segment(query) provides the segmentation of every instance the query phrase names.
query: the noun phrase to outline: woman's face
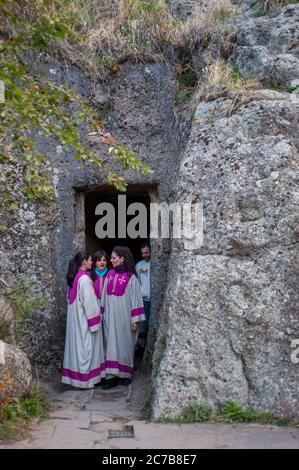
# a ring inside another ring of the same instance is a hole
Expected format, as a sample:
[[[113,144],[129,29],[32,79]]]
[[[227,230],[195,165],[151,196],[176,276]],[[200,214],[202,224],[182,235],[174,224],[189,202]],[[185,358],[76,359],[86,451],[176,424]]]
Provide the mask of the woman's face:
[[[124,257],[122,257],[118,256],[115,252],[112,252],[111,259],[112,266],[115,268],[121,266],[124,262]]]
[[[89,258],[83,261],[82,265],[81,267],[86,270],[88,271],[91,270],[92,266],[92,259],[90,255]]]
[[[106,257],[102,256],[101,258],[96,261],[96,267],[101,270],[102,270],[106,269],[107,265],[107,261]]]

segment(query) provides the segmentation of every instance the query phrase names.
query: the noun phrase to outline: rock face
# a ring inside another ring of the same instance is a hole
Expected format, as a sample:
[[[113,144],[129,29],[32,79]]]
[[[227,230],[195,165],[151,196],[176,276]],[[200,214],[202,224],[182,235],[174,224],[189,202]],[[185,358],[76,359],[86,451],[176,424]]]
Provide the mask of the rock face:
[[[292,342],[299,336],[298,305],[298,176],[298,121],[299,101],[296,95],[264,89],[254,92],[246,92],[246,99],[238,101],[234,94],[198,102],[189,141],[181,162],[177,183],[177,202],[199,202],[203,204],[204,222],[204,236],[201,248],[191,251],[184,248],[183,241],[173,241],[168,281],[153,364],[153,417],[157,418],[163,415],[175,417],[191,402],[200,402],[219,408],[230,399],[260,411],[268,411],[280,416],[299,416],[298,403],[298,366],[292,360]],[[233,19],[237,43],[234,55],[235,62],[244,77],[257,78],[266,84],[275,83],[285,89],[298,77],[298,5],[290,5],[268,17],[256,18],[250,14]]]
[[[211,4],[217,5],[218,0],[212,0],[208,1],[204,0],[166,0],[166,2],[169,6],[172,13],[180,19],[184,20],[192,16],[196,7],[200,8],[200,12],[205,12],[209,6],[210,8]]]
[[[245,22],[243,17],[232,22],[237,26],[237,42],[238,46],[235,53],[235,62],[244,78],[254,78],[273,85],[289,87],[292,81],[299,78],[299,5],[288,5],[281,10],[272,14],[273,15],[258,18],[254,17],[248,17]]]
[[[192,401],[204,402],[216,407],[231,399],[261,411],[267,410],[280,415],[297,415],[298,367],[291,363],[291,341],[298,336],[298,264],[295,260],[298,234],[298,144],[297,123],[299,102],[286,95],[267,92],[268,99],[263,99],[261,91],[261,99],[252,101],[229,115],[232,104],[231,100],[198,104],[188,146],[182,160],[178,180],[178,202],[191,201],[203,202],[204,214],[204,240],[201,249],[191,252],[174,243],[170,267],[169,278],[163,313],[164,319],[156,353],[162,356],[155,378],[154,418],[164,415],[177,416],[182,408]]]
[[[0,340],[0,382],[3,387],[3,392],[16,397],[22,396],[28,389],[32,381],[32,372],[30,363],[25,353],[13,345],[7,344]]]

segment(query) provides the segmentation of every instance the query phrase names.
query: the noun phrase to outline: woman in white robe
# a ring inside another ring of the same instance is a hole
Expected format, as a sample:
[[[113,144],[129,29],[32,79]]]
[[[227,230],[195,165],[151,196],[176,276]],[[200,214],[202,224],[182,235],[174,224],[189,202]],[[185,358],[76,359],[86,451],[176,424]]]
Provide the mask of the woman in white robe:
[[[94,289],[99,305],[105,281],[109,270],[108,265],[108,254],[104,250],[100,250],[95,253],[92,258],[93,264],[91,274],[91,278],[93,282]]]
[[[103,320],[105,351],[105,363],[106,381],[102,388],[108,389],[119,384],[124,385],[129,385],[133,374],[134,366],[134,351],[137,339],[140,322],[145,320],[143,301],[139,282],[136,275],[133,257],[129,249],[125,247],[115,247],[112,253],[111,260],[113,267],[109,272],[105,281],[101,299],[101,312],[103,315]]]
[[[92,264],[91,256],[81,253],[77,253],[75,257],[70,263],[67,276],[68,288],[68,306],[67,315],[66,336],[62,377],[62,382],[80,388],[92,388],[105,377],[104,350],[103,344],[102,321],[102,317],[97,299],[94,290],[93,284],[89,274]]]

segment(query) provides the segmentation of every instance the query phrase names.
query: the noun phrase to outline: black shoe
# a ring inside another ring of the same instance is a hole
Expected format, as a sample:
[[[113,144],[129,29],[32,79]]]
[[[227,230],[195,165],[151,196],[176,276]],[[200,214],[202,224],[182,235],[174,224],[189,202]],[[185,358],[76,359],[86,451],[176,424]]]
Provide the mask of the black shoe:
[[[94,385],[96,387],[102,387],[105,382],[103,379],[102,380]]]
[[[120,380],[120,384],[123,386],[127,386],[131,384],[131,379],[125,378],[121,379]]]
[[[106,380],[102,387],[102,389],[106,390],[119,385],[119,379],[120,378],[116,377],[114,378],[113,378]]]

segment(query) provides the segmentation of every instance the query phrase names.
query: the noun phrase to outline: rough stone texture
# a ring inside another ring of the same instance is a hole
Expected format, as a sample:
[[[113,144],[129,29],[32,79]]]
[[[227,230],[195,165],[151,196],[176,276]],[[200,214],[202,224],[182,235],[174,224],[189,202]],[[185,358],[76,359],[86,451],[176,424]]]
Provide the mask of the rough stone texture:
[[[252,17],[248,17],[245,22],[243,16],[231,22],[237,27],[237,42],[238,46],[235,52],[235,62],[244,78],[253,78],[280,86],[288,87],[294,79],[299,79],[299,5],[290,5],[271,15],[258,18]]]
[[[219,0],[212,0],[208,1],[202,0],[166,0],[166,2],[170,8],[172,13],[180,19],[185,20],[191,16],[194,12],[195,8],[200,8],[200,11],[204,13],[207,9],[211,7],[211,5],[219,3]]]
[[[170,265],[169,280],[163,310],[164,319],[156,354],[163,357],[158,367],[155,362],[155,381],[154,418],[163,415],[177,416],[182,408],[192,401],[201,401],[216,407],[231,399],[261,411],[270,411],[278,415],[298,415],[298,366],[291,363],[291,341],[298,337],[298,264],[295,260],[298,234],[298,141],[297,124],[299,101],[288,95],[281,95],[278,99],[253,101],[241,107],[229,116],[231,100],[217,102],[219,112],[215,111],[215,102],[198,104],[188,146],[182,160],[178,180],[178,202],[189,201],[202,202],[204,207],[204,242],[199,250],[191,252],[174,243]]]
[[[85,222],[84,203],[85,191],[98,189],[107,191],[101,171],[86,163],[74,159],[71,153],[55,142],[39,137],[40,149],[49,156],[48,165],[50,178],[55,186],[58,198],[51,206],[37,203],[30,206],[25,202],[16,215],[6,222],[10,229],[1,233],[0,265],[3,277],[10,286],[16,285],[19,278],[26,276],[31,279],[37,296],[44,295],[47,305],[26,318],[19,335],[20,345],[28,354],[32,362],[38,365],[43,374],[53,374],[61,365],[65,333],[66,297],[65,275],[69,261],[76,251],[85,247]],[[165,66],[157,64],[140,65],[124,64],[119,76],[113,76],[108,84],[99,82],[92,83],[78,68],[62,64],[50,57],[37,57],[28,55],[27,61],[33,69],[59,84],[66,83],[75,89],[85,97],[93,100],[94,95],[97,111],[108,120],[108,129],[137,152],[140,158],[148,163],[156,172],[147,177],[133,172],[125,173],[118,167],[112,165],[112,169],[125,177],[129,184],[143,192],[149,191],[153,202],[167,201],[173,198],[173,185],[179,165],[179,157],[187,139],[190,128],[190,118],[177,114],[173,104],[176,93],[176,85],[171,71]],[[153,318],[158,316],[165,285],[161,280],[166,278],[169,242],[153,242],[153,287],[155,294],[153,305]],[[107,146],[90,141],[92,147],[105,155]],[[16,193],[20,190],[22,171],[20,167],[18,175],[19,181],[16,187]],[[86,136],[88,131],[82,126],[82,135]],[[7,175],[16,170],[8,166]],[[108,98],[103,101],[103,94]]]
[[[30,363],[25,353],[13,345],[7,344],[0,340],[0,383],[4,386],[3,389],[4,393],[18,397],[23,395],[28,389],[32,380],[32,372]]]

